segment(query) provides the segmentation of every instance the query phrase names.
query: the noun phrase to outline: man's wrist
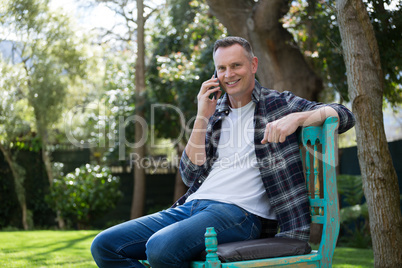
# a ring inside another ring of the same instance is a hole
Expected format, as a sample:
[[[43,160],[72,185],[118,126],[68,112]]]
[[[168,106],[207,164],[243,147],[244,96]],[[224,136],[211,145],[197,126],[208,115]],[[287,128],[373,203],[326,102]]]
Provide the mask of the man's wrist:
[[[296,119],[298,123],[298,125],[303,127],[310,126],[318,126],[323,124],[326,119],[330,116],[337,116],[337,112],[332,108],[328,106],[325,106],[325,107],[318,108],[320,109],[310,111],[302,112],[297,113]]]
[[[321,116],[323,111],[320,109],[317,110],[309,111],[295,113],[297,125],[300,127],[304,127],[308,126],[319,125],[321,121],[322,116]]]

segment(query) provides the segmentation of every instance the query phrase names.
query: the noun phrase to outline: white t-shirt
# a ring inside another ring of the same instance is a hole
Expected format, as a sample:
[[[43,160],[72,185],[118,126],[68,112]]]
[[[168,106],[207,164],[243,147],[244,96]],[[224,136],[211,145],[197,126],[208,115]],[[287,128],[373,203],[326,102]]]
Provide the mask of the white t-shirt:
[[[217,150],[218,158],[214,164],[211,171],[206,179],[197,191],[188,197],[186,202],[197,199],[206,199],[235,204],[252,213],[261,217],[274,220],[276,217],[265,190],[257,163],[257,159],[255,154],[254,137],[254,125],[253,121],[254,117],[255,103],[251,101],[249,104],[237,109],[232,109],[228,116],[223,119],[219,143]]]

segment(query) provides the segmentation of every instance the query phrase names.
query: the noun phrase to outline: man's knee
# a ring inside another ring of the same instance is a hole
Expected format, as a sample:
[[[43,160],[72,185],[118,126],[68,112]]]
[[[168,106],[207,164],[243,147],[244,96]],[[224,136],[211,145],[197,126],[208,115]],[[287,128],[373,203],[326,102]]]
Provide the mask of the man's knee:
[[[95,259],[95,256],[99,256],[103,250],[107,247],[107,243],[104,242],[106,242],[104,238],[102,233],[99,233],[94,239],[92,242],[91,247],[90,249],[92,254],[94,257]]]
[[[167,267],[176,263],[180,263],[180,260],[176,254],[177,250],[175,245],[168,239],[162,235],[155,234],[149,238],[146,244],[146,252],[147,258],[151,265],[157,267]]]
[[[93,241],[90,248],[91,252],[92,255],[96,262],[106,257],[107,255],[109,258],[109,255],[114,253],[112,247],[113,247],[111,243],[113,240],[108,233],[108,232],[103,231],[96,236]]]

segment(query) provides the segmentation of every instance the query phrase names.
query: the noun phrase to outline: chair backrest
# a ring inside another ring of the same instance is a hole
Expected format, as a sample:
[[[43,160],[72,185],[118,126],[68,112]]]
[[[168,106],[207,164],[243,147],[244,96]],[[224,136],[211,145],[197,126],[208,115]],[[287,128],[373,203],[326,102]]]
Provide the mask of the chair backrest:
[[[337,161],[336,157],[337,141],[335,137],[336,133],[337,121],[337,117],[329,117],[322,126],[316,127],[309,127],[303,128],[299,137],[303,162],[305,170],[307,188],[309,193],[310,211],[313,223],[322,224],[323,228],[319,251],[322,256],[322,262],[331,265],[334,251],[339,233],[339,209],[337,188],[336,179],[336,165]]]

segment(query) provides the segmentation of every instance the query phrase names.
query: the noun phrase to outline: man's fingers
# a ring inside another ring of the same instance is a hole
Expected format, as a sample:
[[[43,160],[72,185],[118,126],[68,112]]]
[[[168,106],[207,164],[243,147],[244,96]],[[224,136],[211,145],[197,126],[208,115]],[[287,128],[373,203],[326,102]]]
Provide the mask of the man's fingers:
[[[276,141],[277,137],[277,121],[275,121],[269,124],[269,129],[268,142],[278,142]]]
[[[268,129],[266,126],[266,130],[265,128],[263,139],[261,140],[261,144],[266,144],[268,141]]]
[[[282,143],[286,140],[286,135],[282,134],[281,134],[278,140],[281,144]]]
[[[285,132],[280,129],[282,128],[278,127],[277,121],[273,121],[275,122],[268,123],[266,126],[265,133],[264,131],[264,136],[261,142],[263,144],[265,144],[269,142],[272,143],[279,143],[277,142],[283,143],[286,139],[287,136]]]
[[[263,139],[261,142],[262,144],[266,144],[267,142],[271,142],[271,138],[272,132],[271,127],[272,129],[272,123],[268,123],[266,126]]]
[[[204,82],[201,87],[200,93],[203,94],[207,93],[208,90],[209,92],[209,90],[219,86],[219,83],[217,79],[215,78],[213,78],[209,80]]]

